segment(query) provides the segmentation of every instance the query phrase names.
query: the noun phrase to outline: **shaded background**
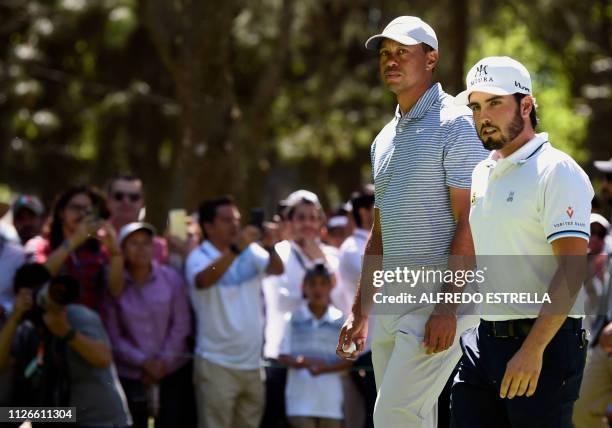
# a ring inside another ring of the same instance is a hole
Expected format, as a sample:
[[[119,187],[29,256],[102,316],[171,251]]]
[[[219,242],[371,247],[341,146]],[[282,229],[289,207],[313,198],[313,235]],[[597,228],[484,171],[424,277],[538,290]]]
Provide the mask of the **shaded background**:
[[[0,183],[12,191],[38,193],[48,205],[55,193],[74,183],[102,184],[117,171],[132,171],[144,178],[149,219],[160,226],[169,207],[195,208],[204,197],[233,192],[243,208],[263,204],[270,212],[276,201],[300,186],[318,192],[328,207],[338,203],[370,178],[369,147],[378,130],[393,116],[394,98],[379,82],[376,54],[363,49],[364,41],[398,15],[419,15],[434,27],[440,41],[441,62],[435,74],[453,96],[463,88],[466,69],[483,56],[504,54],[515,57],[531,70],[541,121],[539,129],[549,131],[554,146],[570,152],[595,179],[591,160],[612,157],[611,33],[612,3],[608,0],[528,0],[516,1],[480,0],[397,1],[331,0],[74,0],[42,1],[0,0]]]

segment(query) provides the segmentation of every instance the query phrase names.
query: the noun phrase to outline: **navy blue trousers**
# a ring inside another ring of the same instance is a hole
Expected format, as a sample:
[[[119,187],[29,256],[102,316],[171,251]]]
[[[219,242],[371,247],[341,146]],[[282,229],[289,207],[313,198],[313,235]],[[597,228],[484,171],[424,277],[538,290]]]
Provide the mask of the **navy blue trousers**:
[[[465,332],[460,339],[463,353],[453,385],[451,395],[452,428],[573,428],[572,419],[573,405],[578,397],[586,356],[587,345],[581,329],[571,330],[560,330],[551,341],[544,352],[542,369],[534,396],[528,397],[516,397],[512,399],[500,399],[499,394],[500,386],[508,362],[521,346],[524,338],[498,338],[488,334],[483,327],[479,326]]]

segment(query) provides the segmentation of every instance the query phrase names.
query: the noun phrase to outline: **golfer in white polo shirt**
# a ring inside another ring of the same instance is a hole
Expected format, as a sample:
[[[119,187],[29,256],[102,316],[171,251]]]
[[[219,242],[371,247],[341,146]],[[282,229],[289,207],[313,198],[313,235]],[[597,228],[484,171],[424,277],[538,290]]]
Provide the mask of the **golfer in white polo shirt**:
[[[456,428],[520,427],[557,428],[572,427],[572,410],[579,391],[586,355],[586,343],[579,306],[575,300],[583,279],[589,235],[590,202],[594,193],[588,177],[572,158],[552,146],[546,133],[535,134],[537,120],[530,76],[524,65],[509,57],[487,57],[475,64],[467,75],[467,89],[454,100],[471,108],[477,130],[485,148],[491,151],[491,155],[474,169],[472,180],[470,223],[479,269],[488,269],[482,293],[496,298],[483,300],[480,325],[464,334],[461,339],[463,354],[452,390],[452,419]],[[516,299],[502,300],[503,291]]]

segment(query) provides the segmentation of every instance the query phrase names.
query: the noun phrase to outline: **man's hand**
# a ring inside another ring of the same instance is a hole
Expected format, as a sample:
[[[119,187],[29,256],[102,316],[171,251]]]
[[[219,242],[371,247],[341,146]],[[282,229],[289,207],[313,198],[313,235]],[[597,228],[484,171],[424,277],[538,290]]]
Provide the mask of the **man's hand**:
[[[97,231],[101,228],[102,224],[101,220],[97,219],[90,215],[83,218],[79,223],[74,233],[70,239],[71,249],[73,250],[79,247],[85,241],[90,238],[97,238]]]
[[[328,367],[324,364],[313,364],[308,367],[308,369],[309,373],[313,376],[317,376],[321,374],[326,373],[326,368]]]
[[[457,319],[455,314],[444,310],[439,311],[435,309],[433,313],[430,316],[425,326],[423,345],[426,347],[426,353],[429,355],[444,351],[451,347],[455,338],[457,326]]]
[[[97,236],[99,240],[103,243],[111,254],[121,254],[121,250],[118,245],[116,233],[112,225],[107,221],[101,222],[101,228],[97,232]]]
[[[147,388],[156,383],[157,383],[155,379],[150,375],[146,372],[143,372],[143,374],[141,380],[145,388]]]
[[[250,244],[260,239],[261,234],[260,230],[256,227],[251,225],[248,225],[241,231],[239,239],[236,244],[241,251],[246,249]]]
[[[300,245],[304,253],[308,258],[312,260],[321,259],[325,260],[326,258],[324,253],[318,243],[314,240],[309,239],[303,241]]]
[[[271,222],[263,222],[263,237],[261,242],[263,246],[268,248],[272,247],[279,242],[280,238],[279,232],[279,228],[278,224]]]
[[[15,319],[20,320],[25,312],[33,308],[33,295],[32,290],[28,288],[23,287],[19,289],[15,299],[11,316],[15,317]]]
[[[143,369],[147,375],[148,375],[155,381],[159,381],[165,377],[167,368],[165,364],[162,360],[156,359],[148,359],[143,362]]]
[[[54,335],[58,337],[63,337],[67,334],[71,327],[68,321],[67,313],[66,308],[62,308],[57,310],[47,310],[43,316],[43,320],[49,331]]]
[[[355,359],[359,354],[363,352],[368,332],[368,319],[366,316],[351,314],[347,318],[340,332],[336,353],[338,356],[344,359]],[[343,350],[343,347],[348,348],[352,342],[356,345],[356,349],[352,352],[347,352]]]
[[[505,373],[501,383],[500,393],[500,397],[512,399],[516,396],[522,396],[531,397],[535,392],[542,367],[543,357],[543,350],[526,348],[522,347],[510,360],[507,364]]]
[[[599,346],[607,353],[612,353],[612,321],[605,326],[600,334],[598,342]]]

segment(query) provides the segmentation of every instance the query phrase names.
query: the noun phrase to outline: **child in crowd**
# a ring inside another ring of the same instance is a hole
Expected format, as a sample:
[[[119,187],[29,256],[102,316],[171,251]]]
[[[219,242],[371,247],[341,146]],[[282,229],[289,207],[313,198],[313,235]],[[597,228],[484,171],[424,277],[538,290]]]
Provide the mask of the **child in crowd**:
[[[330,298],[332,287],[331,273],[321,264],[307,270],[303,282],[303,290],[307,302],[293,312],[284,332],[280,350],[279,361],[290,367],[285,394],[287,414],[292,428],[340,428],[342,422],[343,386],[340,372],[350,367],[353,363],[338,359],[335,353],[338,335],[343,323],[343,316],[341,311],[331,305]]]

